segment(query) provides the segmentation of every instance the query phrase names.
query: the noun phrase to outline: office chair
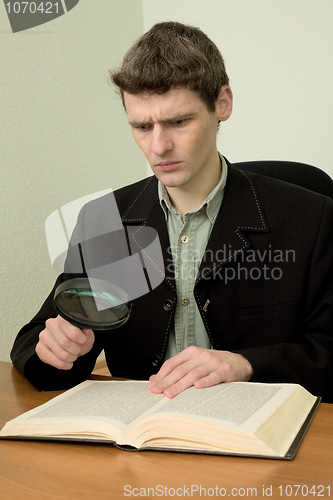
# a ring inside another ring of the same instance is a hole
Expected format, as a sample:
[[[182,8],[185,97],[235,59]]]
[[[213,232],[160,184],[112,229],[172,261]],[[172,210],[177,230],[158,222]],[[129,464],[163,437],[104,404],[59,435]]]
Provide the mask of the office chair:
[[[238,168],[247,172],[257,173],[289,182],[329,197],[333,199],[333,181],[329,175],[320,169],[311,165],[297,162],[287,161],[269,161],[264,160],[257,162],[252,161],[244,162],[240,162],[233,164]]]

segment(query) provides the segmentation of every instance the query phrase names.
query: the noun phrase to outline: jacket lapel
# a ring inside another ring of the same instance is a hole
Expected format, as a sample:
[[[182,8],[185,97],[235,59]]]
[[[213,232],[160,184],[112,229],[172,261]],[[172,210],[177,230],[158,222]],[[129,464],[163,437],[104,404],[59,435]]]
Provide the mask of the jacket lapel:
[[[162,251],[165,268],[165,278],[169,285],[175,290],[174,283],[174,277],[173,266],[169,265],[171,261],[171,255],[169,251],[170,245],[164,213],[160,205],[158,195],[158,186],[156,177],[152,176],[147,179],[147,182],[142,190],[137,197],[134,203],[132,202],[130,206],[125,211],[122,220],[124,225],[142,225],[153,228],[157,231]]]
[[[224,197],[220,210],[217,217],[199,270],[197,282],[222,266],[235,259],[238,254],[247,250],[251,245],[246,237],[246,233],[251,232],[269,232],[269,228],[254,184],[250,176],[232,165],[228,161],[228,175]]]

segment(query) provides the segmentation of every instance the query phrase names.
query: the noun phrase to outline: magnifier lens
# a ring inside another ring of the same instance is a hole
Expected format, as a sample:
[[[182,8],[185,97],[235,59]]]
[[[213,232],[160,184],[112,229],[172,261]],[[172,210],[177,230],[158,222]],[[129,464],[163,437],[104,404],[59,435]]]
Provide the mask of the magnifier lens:
[[[54,297],[54,307],[58,314],[75,326],[82,328],[101,330],[115,329],[126,323],[129,318],[131,309],[131,304],[127,295],[123,290],[112,284],[102,280],[82,278],[68,280],[57,287]]]

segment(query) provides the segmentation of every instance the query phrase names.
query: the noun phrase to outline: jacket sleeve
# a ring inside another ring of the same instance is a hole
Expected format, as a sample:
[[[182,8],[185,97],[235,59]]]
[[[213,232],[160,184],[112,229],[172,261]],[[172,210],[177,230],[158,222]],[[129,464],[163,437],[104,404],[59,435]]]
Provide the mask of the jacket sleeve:
[[[304,292],[304,307],[302,311],[303,320],[300,331],[296,332],[294,338],[289,342],[254,348],[248,348],[237,351],[249,360],[252,365],[254,373],[253,381],[268,382],[294,382],[302,385],[315,395],[322,395],[323,401],[333,403],[333,204],[331,199],[327,199],[319,227],[308,273],[307,286]]]
[[[94,367],[96,360],[102,349],[97,337],[91,351],[85,355],[76,360],[71,370],[59,370],[41,361],[35,351],[36,346],[39,340],[39,334],[45,327],[45,321],[49,318],[56,317],[57,315],[53,307],[53,298],[55,290],[59,284],[72,276],[61,274],[56,281],[53,289],[41,308],[31,321],[22,328],[16,338],[11,353],[11,359],[15,367],[39,390],[57,390],[70,388],[85,380],[91,373]]]

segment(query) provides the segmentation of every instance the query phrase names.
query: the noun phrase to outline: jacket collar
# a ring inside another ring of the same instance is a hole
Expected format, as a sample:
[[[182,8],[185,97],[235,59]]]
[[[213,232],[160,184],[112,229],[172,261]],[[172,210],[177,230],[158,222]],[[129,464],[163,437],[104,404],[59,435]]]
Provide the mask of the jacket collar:
[[[173,270],[173,266],[167,265],[170,260],[170,253],[168,250],[170,247],[170,243],[165,219],[165,215],[159,201],[158,192],[158,182],[156,176],[150,176],[144,184],[143,188],[139,193],[136,198],[127,209],[122,217],[122,221],[124,225],[143,225],[154,228],[157,232],[161,246],[163,258],[165,266],[165,278],[169,283],[175,292],[175,283]]]
[[[209,260],[204,258],[199,271],[199,280],[209,273],[234,259],[239,254],[252,246],[246,237],[246,233],[253,232],[270,232],[256,187],[253,174],[245,173],[234,166],[226,160],[228,164],[228,177],[223,201],[206,248],[206,255],[210,256]],[[133,224],[138,225],[143,224],[156,229],[158,233],[165,262],[171,257],[168,251],[170,245],[163,211],[159,203],[157,186],[158,182],[155,176],[148,178],[142,190],[124,213],[122,219],[124,224]]]

